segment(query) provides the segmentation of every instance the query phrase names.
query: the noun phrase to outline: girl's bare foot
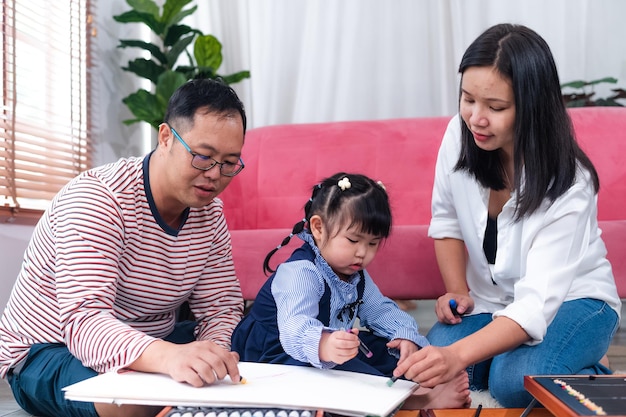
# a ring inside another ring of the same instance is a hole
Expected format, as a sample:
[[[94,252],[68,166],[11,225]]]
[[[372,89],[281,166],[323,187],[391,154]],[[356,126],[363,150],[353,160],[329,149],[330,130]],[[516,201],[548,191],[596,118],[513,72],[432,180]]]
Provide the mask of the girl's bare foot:
[[[398,299],[394,300],[401,310],[405,311],[409,311],[417,309],[417,304],[415,301],[411,300],[396,300]]]
[[[607,354],[605,354],[600,361],[600,364],[604,365],[605,367],[610,368],[609,359]]]
[[[461,373],[450,381],[446,383],[438,385],[432,389],[420,387],[406,400],[401,409],[410,409],[414,410],[421,409],[438,409],[461,408],[468,408],[471,404],[471,400],[469,386],[469,382],[467,373],[464,369]]]

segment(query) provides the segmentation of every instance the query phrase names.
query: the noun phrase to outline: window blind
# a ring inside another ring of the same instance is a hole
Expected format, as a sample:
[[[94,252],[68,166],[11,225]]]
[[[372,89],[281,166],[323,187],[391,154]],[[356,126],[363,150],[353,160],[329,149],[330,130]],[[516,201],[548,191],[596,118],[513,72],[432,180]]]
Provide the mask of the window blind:
[[[90,43],[95,34],[90,0],[51,1],[47,0],[1,0],[2,6],[0,44],[2,56],[0,126],[0,221],[15,221],[25,217],[38,217],[58,190],[77,174],[91,167],[92,145],[90,139]]]

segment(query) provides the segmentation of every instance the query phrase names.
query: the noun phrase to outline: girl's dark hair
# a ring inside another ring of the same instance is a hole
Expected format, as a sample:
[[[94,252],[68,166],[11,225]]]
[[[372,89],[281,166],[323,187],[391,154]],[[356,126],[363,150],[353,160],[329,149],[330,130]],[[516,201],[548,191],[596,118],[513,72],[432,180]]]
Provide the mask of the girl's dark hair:
[[[522,25],[500,24],[487,29],[467,48],[458,69],[461,75],[470,67],[493,67],[506,79],[510,80],[514,96],[515,112],[514,133],[514,185],[518,192],[516,207],[516,221],[531,214],[540,207],[546,197],[552,202],[565,193],[574,184],[578,161],[588,170],[593,180],[596,193],[599,189],[599,179],[593,164],[576,142],[572,123],[563,101],[557,69],[549,46],[536,32]],[[485,187],[500,190],[505,188],[505,176],[500,151],[484,151],[477,146],[469,129],[461,119],[462,139],[462,149],[455,169],[468,171]],[[520,188],[523,169],[524,184]]]
[[[288,244],[292,237],[304,230],[310,218],[314,215],[318,215],[323,219],[325,226],[329,231],[338,232],[340,227],[346,226],[351,227],[356,226],[361,232],[384,238],[389,236],[391,230],[392,216],[388,196],[382,184],[376,182],[366,176],[359,174],[350,174],[341,172],[325,179],[313,188],[311,197],[304,207],[304,218],[294,225],[291,234],[284,238],[280,245],[269,252],[264,260],[263,269],[266,274],[276,272],[269,265],[270,258],[282,247]],[[345,181],[346,177],[351,187],[343,189],[340,186],[340,181]]]
[[[212,113],[229,116],[232,114],[239,114],[242,120],[244,133],[246,132],[247,124],[247,120],[243,104],[238,97],[235,91],[221,79],[198,78],[190,80],[177,89],[169,99],[167,110],[164,118],[164,122],[170,125],[178,123],[188,123],[193,125],[194,117],[198,109],[205,109],[208,113]]]

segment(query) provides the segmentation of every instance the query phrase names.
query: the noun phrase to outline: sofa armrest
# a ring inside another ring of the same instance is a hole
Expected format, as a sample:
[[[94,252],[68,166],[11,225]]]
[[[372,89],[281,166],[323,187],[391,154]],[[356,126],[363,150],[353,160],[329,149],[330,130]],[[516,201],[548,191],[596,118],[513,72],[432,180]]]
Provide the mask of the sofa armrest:
[[[607,249],[607,257],[611,264],[616,284],[619,297],[626,300],[626,220],[608,220],[606,221],[599,221],[599,226],[602,231],[602,237]]]

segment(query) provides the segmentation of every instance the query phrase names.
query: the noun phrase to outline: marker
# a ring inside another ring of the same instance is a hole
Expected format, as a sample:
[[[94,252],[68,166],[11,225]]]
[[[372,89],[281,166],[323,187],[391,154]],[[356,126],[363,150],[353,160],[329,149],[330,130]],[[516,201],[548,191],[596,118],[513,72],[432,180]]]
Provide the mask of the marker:
[[[391,387],[391,386],[400,378],[396,376],[392,376],[387,382],[387,386]]]
[[[392,376],[387,382],[387,386],[391,387],[400,377],[396,376]],[[420,384],[420,383],[415,381],[413,381],[419,388]]]
[[[369,348],[362,342],[360,338],[359,339],[359,350],[368,358],[374,357],[373,356],[373,354]],[[345,331],[352,333],[351,329]],[[346,329],[341,329],[344,330]]]
[[[365,344],[359,339],[359,349],[367,358],[371,358],[373,355],[373,354]]]
[[[455,299],[450,299],[449,301],[449,305],[454,316],[460,317],[462,315],[457,311],[457,307],[458,305]]]
[[[240,376],[240,383],[242,384],[246,384],[247,382],[247,380],[242,376]]]
[[[479,404],[474,415],[474,417],[479,417],[482,409],[482,404]]]

